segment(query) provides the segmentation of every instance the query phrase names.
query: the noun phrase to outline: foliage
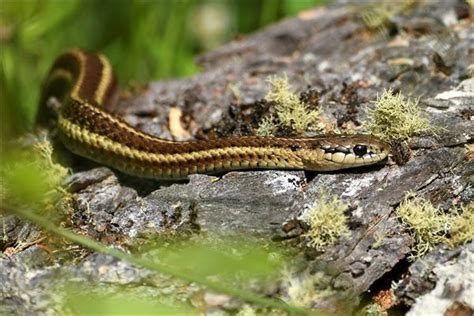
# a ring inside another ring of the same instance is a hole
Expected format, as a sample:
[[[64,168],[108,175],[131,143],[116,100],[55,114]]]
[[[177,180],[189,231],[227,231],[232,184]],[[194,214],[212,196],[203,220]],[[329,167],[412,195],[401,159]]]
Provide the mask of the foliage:
[[[413,193],[408,193],[396,211],[398,216],[402,222],[406,224],[411,235],[415,241],[412,247],[412,253],[409,259],[414,260],[421,257],[429,251],[436,245],[444,243],[454,246],[466,243],[474,238],[474,229],[472,225],[474,218],[474,203],[471,203],[464,207],[458,208],[452,207],[449,211],[445,212],[434,206],[430,201],[420,197],[416,197]]]
[[[336,295],[337,291],[332,286],[333,278],[322,271],[317,272],[313,274],[304,273],[301,277],[297,278],[290,276],[287,277],[289,283],[288,288],[288,292],[289,302],[298,306],[309,306],[316,301]]]
[[[190,239],[172,238],[167,241],[154,239],[137,250],[133,250],[133,255],[160,269],[163,267],[185,275],[191,275],[196,280],[210,281],[223,287],[246,289],[257,283],[262,284],[275,279],[287,258],[282,252],[274,247],[266,245],[254,238],[245,238],[238,236],[208,235],[204,236],[194,236]],[[202,305],[202,289],[199,282],[193,283],[182,280],[177,280],[158,273],[146,274],[147,283],[131,287],[124,287],[120,282],[109,284],[98,281],[84,282],[83,279],[67,283],[67,306],[76,312],[94,314],[106,311],[111,314],[122,311],[132,310],[133,306],[142,305],[132,314],[139,314],[143,313],[156,314],[163,310],[172,313],[194,314],[198,311],[184,303],[191,297],[194,306]],[[101,298],[98,304],[89,304],[97,298]],[[253,304],[252,308],[260,310],[263,308]],[[120,263],[124,269],[129,270],[128,266]],[[211,285],[206,291],[213,290]]]
[[[196,55],[231,40],[235,34],[252,32],[289,14],[295,14],[301,10],[320,4],[325,0],[293,1],[289,0],[267,1],[234,0],[228,2],[189,0],[172,1],[122,0],[83,1],[77,0],[3,0],[0,6],[0,94],[2,137],[10,137],[31,128],[37,105],[41,82],[56,56],[70,47],[79,47],[93,51],[100,51],[109,57],[122,83],[133,82],[141,83],[162,78],[190,75],[199,70],[193,60]]]
[[[335,244],[340,237],[349,235],[349,229],[347,225],[347,218],[345,214],[347,207],[337,196],[328,194],[327,192],[321,191],[318,196],[313,207],[302,215],[302,221],[306,222],[310,227],[309,231],[304,234],[309,240],[307,245],[321,251],[327,246]]]
[[[111,294],[100,294],[96,293],[90,294],[84,291],[80,293],[80,287],[76,288],[70,287],[66,292],[66,305],[68,310],[74,315],[193,315],[197,314],[194,310],[187,306],[183,306],[176,303],[171,306],[161,303],[157,299],[142,298],[128,289],[122,289],[120,293],[115,295]]]
[[[397,1],[389,1],[377,2],[369,3],[361,8],[361,16],[362,20],[368,29],[382,31],[386,32],[386,28],[392,18],[397,15],[405,12],[409,10],[415,6],[418,2],[415,0],[401,0]]]
[[[111,247],[108,247],[89,238],[73,233],[68,230],[61,227],[57,226],[48,219],[42,217],[29,210],[19,209],[9,209],[10,212],[22,218],[30,221],[53,234],[64,238],[89,249],[127,262],[141,268],[144,268],[156,273],[162,273],[186,282],[195,283],[208,289],[220,293],[235,297],[245,301],[267,307],[279,309],[292,313],[308,313],[303,309],[293,306],[280,303],[274,300],[262,297],[249,291],[240,289],[232,286],[225,282],[212,280],[210,275],[205,276],[201,274],[196,274],[188,269],[189,260],[180,260],[178,265],[173,265],[173,262],[163,262],[159,260],[152,260],[148,257],[137,254],[130,254]],[[218,270],[211,273],[219,274]],[[224,269],[223,265],[218,265]]]
[[[451,246],[455,246],[464,244],[470,241],[474,238],[474,202],[471,202],[467,205],[453,210],[453,215],[450,222],[451,229],[450,234],[450,238],[448,242]]]
[[[295,135],[301,135],[311,129],[315,130],[315,129],[319,128],[319,111],[315,110],[309,110],[306,104],[302,102],[297,94],[291,92],[290,85],[286,76],[282,77],[270,77],[268,81],[270,88],[265,98],[266,101],[275,103],[276,116],[270,116],[263,119],[259,126],[257,133],[258,135],[265,136],[273,135],[277,127],[281,127],[292,130]]]
[[[378,97],[374,108],[368,110],[368,117],[363,125],[373,134],[384,140],[403,140],[421,133],[433,133],[434,129],[426,118],[420,116],[419,99],[411,99],[406,97],[400,93],[394,94],[391,89],[383,91],[382,95]]]
[[[4,153],[0,162],[0,177],[2,185],[2,191],[3,198],[0,202],[7,201],[11,205],[13,204],[19,207],[41,206],[45,211],[54,206],[58,199],[63,196],[63,192],[60,188],[64,179],[69,174],[69,170],[58,164],[53,162],[52,153],[53,149],[51,144],[45,137],[32,137],[30,134],[32,145],[23,147],[18,146],[14,147],[10,147],[8,152]]]

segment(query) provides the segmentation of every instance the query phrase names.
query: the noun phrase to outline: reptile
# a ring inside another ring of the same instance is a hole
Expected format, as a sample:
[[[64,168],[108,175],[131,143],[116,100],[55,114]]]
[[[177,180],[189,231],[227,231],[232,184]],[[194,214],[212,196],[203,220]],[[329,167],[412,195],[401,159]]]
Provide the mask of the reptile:
[[[44,126],[55,125],[60,139],[66,148],[75,154],[111,167],[129,175],[157,179],[181,179],[195,173],[214,174],[233,170],[256,169],[292,169],[322,172],[371,165],[384,161],[390,153],[390,145],[371,135],[353,135],[349,136],[325,135],[314,137],[290,137],[236,136],[218,138],[209,140],[179,141],[166,140],[143,132],[113,114],[112,108],[117,98],[117,81],[110,63],[105,56],[78,49],[72,49],[59,56],[55,61],[43,85],[40,105],[37,116],[37,125]],[[58,101],[59,107],[51,107],[49,101],[54,97]]]

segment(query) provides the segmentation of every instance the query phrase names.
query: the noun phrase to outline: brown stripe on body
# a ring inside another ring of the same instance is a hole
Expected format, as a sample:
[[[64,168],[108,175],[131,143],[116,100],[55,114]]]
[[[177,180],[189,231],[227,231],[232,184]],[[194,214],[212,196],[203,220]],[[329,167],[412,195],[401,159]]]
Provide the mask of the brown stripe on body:
[[[233,137],[221,138],[217,140],[200,141],[180,142],[172,143],[146,134],[133,128],[124,121],[107,113],[102,110],[95,109],[93,106],[82,103],[79,101],[73,100],[66,104],[62,110],[63,117],[76,125],[86,128],[89,132],[104,136],[115,142],[120,143],[130,148],[150,153],[173,154],[208,150],[213,149],[235,147],[262,147],[262,137],[249,136],[247,137]],[[286,148],[294,145],[297,140],[287,138],[265,138],[265,143],[267,147],[271,147]],[[306,146],[305,144],[301,143],[301,147]]]
[[[57,58],[52,67],[44,83],[42,93],[43,97],[41,102],[47,102],[46,98],[53,96],[62,101],[71,87],[78,79],[81,69],[81,65],[76,57],[77,51],[70,51]]]
[[[50,121],[54,118],[56,113],[47,104],[49,98],[54,97],[59,101],[63,102],[80,75],[81,68],[80,61],[76,58],[80,51],[76,50],[72,50],[65,53],[58,57],[51,68],[47,77],[43,84],[41,96],[36,118],[36,124],[40,126],[46,127],[50,125]]]
[[[86,129],[91,133],[106,137],[110,140],[135,150],[148,153],[171,154],[179,154],[195,152],[204,152],[211,149],[215,149],[243,147],[254,147],[258,149],[283,149],[296,153],[300,150],[321,150],[325,146],[338,146],[345,142],[354,143],[370,143],[373,138],[365,136],[355,136],[351,137],[337,136],[329,137],[331,136],[308,138],[286,138],[249,136],[220,138],[203,141],[172,142],[155,137],[144,133],[134,128],[121,119],[91,105],[78,101],[67,103],[62,113],[65,118],[74,124],[82,127]]]
[[[164,162],[151,161],[151,160],[138,161],[132,157],[124,156],[117,152],[109,151],[105,148],[98,147],[93,144],[85,143],[80,140],[69,137],[66,133],[62,135],[65,146],[74,153],[100,163],[108,165],[118,170],[131,175],[143,177],[168,179],[177,178],[186,178],[188,174],[199,173],[215,173],[223,171],[248,169],[262,167],[262,162],[272,160],[272,157],[260,157],[256,154],[247,155],[231,154],[228,153],[222,156],[200,157],[183,161],[176,161],[172,160]],[[282,164],[278,167],[273,166],[268,168],[276,169],[280,168],[287,169],[292,167]],[[248,164],[229,165],[230,162],[248,162]]]
[[[82,80],[78,80],[77,85],[75,92],[77,92],[77,96],[72,97],[78,97],[81,101],[87,102],[96,106],[102,105],[96,101],[95,96],[97,89],[101,83],[102,79],[103,64],[101,60],[97,55],[84,52],[81,52],[83,56],[79,57],[83,60],[82,69],[84,78]]]
[[[80,63],[77,57],[77,55],[82,53],[81,51],[77,50],[72,50],[63,54],[55,60],[55,61],[52,67],[48,76],[49,76],[57,69],[63,69],[68,71],[72,73],[75,79],[78,75],[81,67]]]

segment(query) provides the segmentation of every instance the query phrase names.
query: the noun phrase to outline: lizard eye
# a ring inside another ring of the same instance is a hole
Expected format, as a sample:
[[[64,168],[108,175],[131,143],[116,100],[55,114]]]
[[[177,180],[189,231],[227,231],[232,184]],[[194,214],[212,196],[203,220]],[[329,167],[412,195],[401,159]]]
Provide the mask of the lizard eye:
[[[366,154],[367,152],[367,146],[359,144],[358,144],[354,146],[353,149],[354,154],[358,156],[362,156]]]

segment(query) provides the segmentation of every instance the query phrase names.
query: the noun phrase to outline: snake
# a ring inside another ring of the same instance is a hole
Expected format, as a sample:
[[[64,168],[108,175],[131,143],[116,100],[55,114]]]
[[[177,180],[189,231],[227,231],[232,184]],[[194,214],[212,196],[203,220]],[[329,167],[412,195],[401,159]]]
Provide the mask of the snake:
[[[41,98],[36,121],[39,126],[54,126],[60,140],[68,150],[77,155],[133,176],[156,179],[185,179],[192,174],[215,174],[238,170],[279,169],[324,172],[376,164],[385,161],[390,152],[390,145],[374,136],[365,134],[343,135],[328,134],[312,137],[235,136],[222,137],[206,140],[176,141],[161,138],[141,131],[113,113],[113,108],[118,96],[117,80],[109,60],[103,55],[79,49],[71,49],[58,57],[53,64],[42,86]],[[58,106],[50,106],[55,99]]]

